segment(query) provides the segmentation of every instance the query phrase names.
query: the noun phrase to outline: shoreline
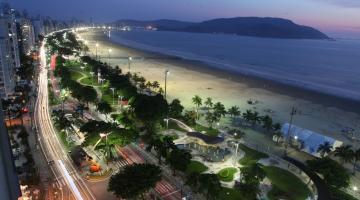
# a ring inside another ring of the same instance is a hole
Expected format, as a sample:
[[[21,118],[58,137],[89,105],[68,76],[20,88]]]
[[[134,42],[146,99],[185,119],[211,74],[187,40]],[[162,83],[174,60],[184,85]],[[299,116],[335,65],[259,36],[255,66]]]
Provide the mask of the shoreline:
[[[161,60],[162,62],[166,62],[170,64],[179,63],[184,66],[184,68],[202,73],[206,73],[221,78],[243,83],[253,88],[259,88],[271,91],[279,94],[291,96],[291,97],[304,99],[309,101],[329,107],[334,107],[359,114],[360,114],[360,100],[353,99],[319,91],[314,89],[305,88],[300,86],[287,84],[282,82],[261,77],[254,75],[236,72],[226,69],[222,70],[204,62],[196,60],[185,59],[181,57],[154,52],[140,49],[125,45],[115,42],[103,35],[99,37],[99,41],[110,43],[106,45],[118,45],[130,52],[137,55],[141,55],[155,61]]]
[[[89,32],[84,32],[81,36],[90,41],[94,41],[88,46],[94,55],[95,49],[95,41],[100,43],[100,49],[98,52],[104,62],[109,62],[114,66],[118,65],[124,73],[128,72],[128,56],[132,56],[136,59],[131,62],[131,72],[138,72],[149,81],[159,81],[162,88],[164,81],[164,70],[169,68],[171,72],[168,81],[168,101],[176,98],[180,99],[185,109],[193,109],[191,99],[194,95],[198,95],[203,98],[212,97],[214,102],[220,101],[228,108],[235,105],[239,107],[242,112],[248,109],[256,110],[262,115],[268,114],[273,118],[275,122],[285,123],[289,121],[291,107],[294,106],[300,110],[301,114],[297,115],[294,122],[295,125],[326,135],[350,144],[359,145],[342,134],[341,130],[346,127],[351,127],[355,129],[357,134],[359,134],[360,126],[360,102],[353,100],[302,88],[248,75],[234,73],[216,68],[200,61],[188,60],[179,57],[141,50],[130,47],[111,41],[101,33]],[[259,103],[252,105],[247,104],[248,99],[258,100]],[[110,47],[113,51],[110,61],[107,51]],[[143,61],[135,57],[144,57]],[[268,108],[275,112],[267,112]]]

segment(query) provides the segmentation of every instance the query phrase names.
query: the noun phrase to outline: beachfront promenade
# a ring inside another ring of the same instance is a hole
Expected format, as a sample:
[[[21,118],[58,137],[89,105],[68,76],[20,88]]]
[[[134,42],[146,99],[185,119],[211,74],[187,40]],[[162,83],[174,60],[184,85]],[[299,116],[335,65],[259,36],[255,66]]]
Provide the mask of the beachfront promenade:
[[[253,127],[239,126],[245,132],[245,136],[240,141],[241,144],[257,151],[265,153],[271,158],[254,160],[257,163],[262,163],[265,167],[272,166],[276,166],[279,168],[289,171],[301,180],[308,185],[310,191],[316,196],[316,190],[312,182],[299,168],[281,158],[283,154],[284,150],[281,146],[275,144],[275,142],[269,141],[269,137],[260,131]],[[110,93],[106,95],[102,81],[94,83],[94,81],[92,77],[88,75],[89,72],[83,69],[76,67],[73,72],[76,76],[73,77],[76,81],[81,83],[86,80],[85,86],[96,88],[96,91],[98,98],[107,100],[114,110],[112,110],[113,114],[122,113],[124,111],[118,102],[115,105],[115,95]],[[195,156],[193,160],[203,163],[208,166],[209,172],[217,174],[226,167],[244,167],[236,161],[243,158],[241,157],[248,156],[247,153],[238,154],[232,150],[232,156],[236,155],[233,160],[228,160],[224,159],[224,162],[219,165],[202,160]],[[221,120],[215,127],[220,131],[219,137],[225,138],[223,144],[214,145],[226,150],[227,146],[226,143],[234,139],[233,136],[228,134],[228,128],[239,128],[238,126],[233,126],[229,121],[227,117],[226,120]],[[100,113],[97,106],[90,105],[87,113],[91,115],[96,119],[106,122],[110,122],[109,113],[101,114]],[[303,162],[306,160],[313,158],[295,149],[290,149],[287,155]],[[182,122],[174,119],[170,119],[177,123],[179,127],[185,130],[185,132],[194,132],[194,127],[188,126]],[[143,151],[139,147],[135,146],[146,160],[151,161],[152,158],[154,165],[156,162],[155,158],[149,157],[148,153]],[[208,125],[202,118],[196,122],[201,126],[206,128]],[[171,86],[168,89],[168,93],[174,98],[172,93],[175,86]],[[238,169],[234,176],[234,180],[238,179],[241,176]],[[182,186],[183,182],[180,181],[173,183],[178,188]],[[184,139],[191,138],[189,136],[180,134],[180,139]],[[231,187],[235,184],[233,183],[221,183],[226,186]],[[160,165],[164,171],[169,171],[168,167]],[[103,162],[99,162],[103,166],[107,168],[107,163]],[[165,179],[171,177],[170,173],[165,174]],[[264,194],[265,195],[269,188],[264,187]],[[80,69],[86,73],[77,73]],[[109,166],[118,166],[111,163]],[[99,75],[96,81],[100,80]],[[74,62],[74,67],[78,63]],[[139,162],[143,163],[140,158]],[[266,185],[265,183],[261,185]]]

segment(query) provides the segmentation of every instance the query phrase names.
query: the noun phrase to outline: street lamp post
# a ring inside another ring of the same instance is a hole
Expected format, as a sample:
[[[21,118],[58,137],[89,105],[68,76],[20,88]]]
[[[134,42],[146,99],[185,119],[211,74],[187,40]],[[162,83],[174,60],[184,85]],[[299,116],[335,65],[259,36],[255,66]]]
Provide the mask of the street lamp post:
[[[170,72],[167,68],[165,71],[165,88],[164,92],[165,100],[167,100],[167,77]]]
[[[113,88],[109,88],[112,90],[113,96],[113,103],[112,103],[114,106],[114,100],[115,92],[115,88],[111,87]]]
[[[110,62],[112,49],[108,49],[108,62],[110,66]]]
[[[292,107],[290,114],[290,120],[289,127],[287,133],[285,145],[285,148],[284,155],[287,156],[288,146],[290,145],[291,139],[291,130],[293,122],[293,118],[295,114],[296,115],[298,112],[298,110],[294,107]]]
[[[95,45],[96,49],[95,47],[96,53],[96,59],[98,59],[98,50],[99,44],[97,42]]]
[[[94,72],[90,72],[92,81],[92,87],[94,84]]]
[[[130,55],[128,58],[128,71],[130,75],[131,69],[131,64],[132,58]]]
[[[170,72],[167,68],[165,71],[165,90],[164,91],[165,99],[167,102],[167,77]],[[167,116],[165,120],[166,120],[166,126],[168,130],[169,116],[168,117],[169,113],[167,112]]]

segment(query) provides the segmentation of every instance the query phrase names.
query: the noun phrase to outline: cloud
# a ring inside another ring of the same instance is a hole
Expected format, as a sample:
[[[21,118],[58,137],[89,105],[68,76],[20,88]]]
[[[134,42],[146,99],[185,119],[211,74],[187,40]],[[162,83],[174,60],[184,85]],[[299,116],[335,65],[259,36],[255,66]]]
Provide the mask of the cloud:
[[[352,8],[360,8],[360,0],[315,0],[318,1],[328,3],[339,6],[343,7]]]

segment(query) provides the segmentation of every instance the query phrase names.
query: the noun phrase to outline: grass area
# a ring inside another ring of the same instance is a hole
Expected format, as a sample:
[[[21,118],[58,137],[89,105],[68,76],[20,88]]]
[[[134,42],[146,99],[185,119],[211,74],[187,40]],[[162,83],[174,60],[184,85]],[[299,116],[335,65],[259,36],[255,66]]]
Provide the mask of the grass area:
[[[238,170],[237,168],[229,167],[230,168],[225,168],[221,170],[218,172],[218,176],[220,180],[225,182],[229,182],[233,181],[234,177],[234,175]]]
[[[76,81],[84,76],[83,75],[83,74],[78,71],[71,70],[71,79]]]
[[[171,129],[176,130],[182,132],[186,132],[186,130],[181,128],[182,127],[179,127],[177,123],[171,120],[169,120],[168,128]],[[164,125],[166,128],[166,124],[164,121]]]
[[[106,88],[103,88],[102,86],[101,90],[102,96],[102,100],[105,101],[111,105],[113,104],[113,95],[111,90]],[[117,96],[115,92],[114,100],[115,104],[117,101]]]
[[[71,151],[75,146],[76,145],[72,142],[67,142],[66,138],[66,134],[65,131],[60,131],[62,132],[58,132],[60,133],[58,134],[61,141],[68,151]]]
[[[280,168],[271,166],[264,166],[263,168],[265,171],[267,176],[270,180],[272,183],[273,188],[269,191],[268,196],[270,200],[284,199],[291,200],[305,200],[310,194],[310,192],[307,186],[300,179],[290,172]]]
[[[220,191],[219,198],[217,199],[226,200],[248,200],[248,198],[246,198],[244,194],[242,194],[239,190],[228,188],[222,188],[221,193]]]
[[[239,148],[245,152],[245,156],[241,159],[239,161],[240,164],[245,166],[251,164],[251,163],[255,163],[259,160],[263,158],[267,158],[268,156],[267,154],[257,151],[246,146],[240,143]]]
[[[95,77],[91,78],[92,77],[88,76],[80,80],[80,83],[84,85],[87,85],[100,86],[100,85],[97,81]]]
[[[88,146],[90,145],[94,146],[96,143],[100,138],[101,137],[97,134],[87,134],[86,137],[86,139],[83,144],[84,146]]]
[[[205,134],[209,136],[213,136],[214,137],[219,135],[219,130],[212,128],[203,126],[199,124],[198,124],[194,127],[193,127],[195,130],[201,133],[205,132]]]
[[[190,174],[195,172],[200,173],[202,173],[206,171],[207,169],[208,171],[208,167],[203,164],[203,163],[196,161],[191,161],[191,162],[187,167],[186,174],[190,175]]]
[[[335,199],[348,200],[357,200],[357,198],[356,198],[342,190],[331,187],[329,189],[331,196],[332,197]]]

